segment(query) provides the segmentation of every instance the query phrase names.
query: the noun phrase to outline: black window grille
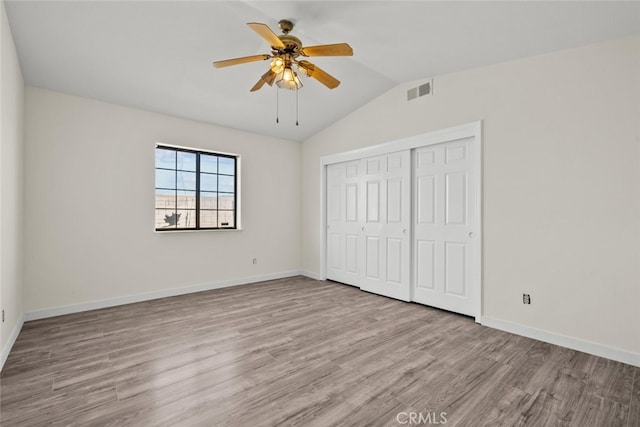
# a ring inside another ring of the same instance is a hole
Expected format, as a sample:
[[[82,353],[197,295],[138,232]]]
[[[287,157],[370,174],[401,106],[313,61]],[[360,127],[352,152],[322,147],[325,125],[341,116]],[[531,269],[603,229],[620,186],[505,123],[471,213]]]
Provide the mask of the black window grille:
[[[237,156],[199,150],[158,145],[155,151],[155,231],[225,229],[237,229]]]

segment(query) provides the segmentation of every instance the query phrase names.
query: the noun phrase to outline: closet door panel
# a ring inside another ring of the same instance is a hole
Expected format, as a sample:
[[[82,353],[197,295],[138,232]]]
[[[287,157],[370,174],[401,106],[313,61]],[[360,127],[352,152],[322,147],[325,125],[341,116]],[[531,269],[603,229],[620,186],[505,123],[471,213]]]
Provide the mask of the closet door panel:
[[[459,140],[416,149],[413,156],[414,174],[414,221],[413,225],[414,241],[413,269],[414,273],[413,300],[425,304],[464,314],[476,315],[477,303],[471,268],[473,253],[472,247],[474,236],[475,205],[473,149],[472,138]]]
[[[362,161],[356,161],[327,165],[327,278],[333,280],[359,287],[362,269],[360,263],[361,252],[360,229],[362,220],[361,197],[361,188],[360,179],[362,167]]]
[[[366,243],[362,261],[366,266],[366,272],[361,283],[361,289],[371,292],[407,301],[410,301],[410,279],[411,273],[410,214],[411,156],[409,150],[365,159],[366,167],[363,178],[363,186],[366,190],[366,207],[365,220],[361,229]]]

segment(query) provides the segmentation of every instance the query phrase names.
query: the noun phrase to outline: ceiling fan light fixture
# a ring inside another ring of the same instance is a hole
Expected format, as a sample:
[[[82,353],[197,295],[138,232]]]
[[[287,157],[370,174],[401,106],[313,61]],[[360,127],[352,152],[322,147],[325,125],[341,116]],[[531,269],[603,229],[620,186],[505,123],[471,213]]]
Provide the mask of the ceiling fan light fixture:
[[[282,73],[285,67],[285,61],[281,58],[277,57],[271,62],[270,66],[271,70],[275,73],[278,74]]]
[[[292,68],[290,64],[286,64],[281,73],[277,76],[275,84],[281,89],[294,90],[300,89],[303,86],[301,81],[296,72]]]

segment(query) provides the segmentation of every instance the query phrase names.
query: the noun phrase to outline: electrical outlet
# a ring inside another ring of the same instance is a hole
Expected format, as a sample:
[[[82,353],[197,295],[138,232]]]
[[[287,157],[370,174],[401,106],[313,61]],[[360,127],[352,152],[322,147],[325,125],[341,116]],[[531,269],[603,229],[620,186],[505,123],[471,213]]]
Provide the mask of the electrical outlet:
[[[531,298],[529,294],[523,294],[523,304],[531,304]]]
[[[253,258],[252,261],[253,264],[257,264],[257,258]]]

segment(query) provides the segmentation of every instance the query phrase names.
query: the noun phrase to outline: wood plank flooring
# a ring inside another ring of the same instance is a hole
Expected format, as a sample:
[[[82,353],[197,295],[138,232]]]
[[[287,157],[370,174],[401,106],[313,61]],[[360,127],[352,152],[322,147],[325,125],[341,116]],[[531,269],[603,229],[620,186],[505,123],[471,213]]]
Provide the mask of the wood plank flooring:
[[[1,375],[1,426],[102,426],[386,426],[442,424],[460,426],[640,426],[640,368],[483,327],[471,319],[416,304],[406,303],[367,293],[345,285],[297,277],[163,299],[25,323]]]

